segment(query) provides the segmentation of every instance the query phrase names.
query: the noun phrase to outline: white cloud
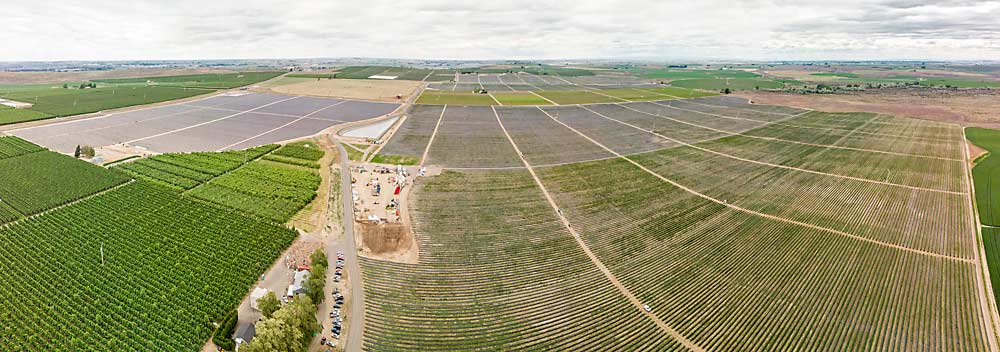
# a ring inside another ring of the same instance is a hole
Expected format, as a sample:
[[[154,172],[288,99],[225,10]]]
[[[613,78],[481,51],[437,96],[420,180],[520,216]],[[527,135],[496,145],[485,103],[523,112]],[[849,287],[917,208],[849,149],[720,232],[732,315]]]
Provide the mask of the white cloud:
[[[839,59],[912,58],[919,59],[1000,59],[1000,30],[996,26],[1000,13],[1000,1],[968,1],[860,0],[822,1],[759,0],[735,1],[612,1],[600,0],[550,1],[497,1],[493,2],[380,0],[348,1],[114,0],[67,1],[61,0],[5,0],[4,47],[0,52],[0,60],[206,59],[218,58],[384,57],[442,59],[650,58],[657,59]]]

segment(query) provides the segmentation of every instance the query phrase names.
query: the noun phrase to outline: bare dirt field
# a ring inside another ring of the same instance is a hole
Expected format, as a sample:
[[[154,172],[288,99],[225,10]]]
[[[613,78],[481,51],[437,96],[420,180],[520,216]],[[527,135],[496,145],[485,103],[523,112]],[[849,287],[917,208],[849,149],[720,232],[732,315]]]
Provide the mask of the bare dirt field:
[[[287,94],[345,98],[384,101],[400,102],[406,100],[415,93],[422,83],[413,81],[377,80],[330,79],[320,79],[272,87],[271,91]],[[397,95],[402,95],[402,99],[397,99]]]
[[[798,80],[816,82],[829,82],[843,79],[841,77],[831,76],[817,76],[811,75],[817,71],[789,69],[780,69],[778,70],[768,70],[766,73],[773,76]]]
[[[96,79],[127,78],[154,76],[164,76],[194,74],[213,73],[229,73],[237,71],[204,68],[198,69],[129,69],[98,71],[53,72],[6,72],[0,71],[0,82],[7,83],[42,83],[59,82],[82,81]]]
[[[401,223],[391,223],[375,224],[365,221],[360,221],[355,224],[357,229],[360,233],[362,240],[362,245],[361,254],[370,258],[403,263],[417,263],[417,257],[418,249],[409,226]]]
[[[996,128],[1000,127],[1000,89],[952,89],[908,88],[838,94],[799,94],[756,91],[741,92],[736,95],[751,99],[754,103],[784,105],[833,112],[869,112],[956,123],[966,125]]]

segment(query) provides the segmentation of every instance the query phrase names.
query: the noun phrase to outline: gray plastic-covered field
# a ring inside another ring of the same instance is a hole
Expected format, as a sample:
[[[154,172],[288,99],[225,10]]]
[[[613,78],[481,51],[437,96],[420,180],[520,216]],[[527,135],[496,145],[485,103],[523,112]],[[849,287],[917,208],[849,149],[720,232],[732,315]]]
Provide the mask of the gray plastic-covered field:
[[[78,144],[98,147],[124,143],[144,147],[157,152],[175,152],[208,151],[245,148],[313,135],[331,126],[379,117],[393,112],[400,104],[376,102],[257,93],[240,95],[219,95],[187,102],[111,114],[79,120],[62,122],[10,131],[10,133],[63,153],[72,153]]]

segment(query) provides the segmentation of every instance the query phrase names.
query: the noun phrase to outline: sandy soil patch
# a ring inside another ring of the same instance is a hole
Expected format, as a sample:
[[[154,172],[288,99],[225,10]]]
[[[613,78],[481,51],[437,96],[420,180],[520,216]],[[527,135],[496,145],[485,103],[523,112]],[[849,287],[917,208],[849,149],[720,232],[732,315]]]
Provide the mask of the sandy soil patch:
[[[988,151],[972,143],[967,141],[966,144],[968,149],[970,161],[971,162],[975,160],[979,157],[988,152]]]
[[[907,117],[993,128],[1000,128],[1000,90],[992,89],[964,89],[907,88],[903,89],[890,89],[840,94],[799,94],[758,91],[748,91],[735,94],[751,99],[754,103],[792,106],[832,112],[850,112],[854,111],[879,113]]]
[[[104,164],[111,163],[120,160],[136,156],[145,157],[155,154],[143,147],[121,144],[112,145],[99,147],[95,147],[95,156],[101,158]]]
[[[414,95],[422,83],[413,81],[375,80],[331,79],[317,79],[304,82],[278,86],[270,88],[274,92],[286,94],[331,97],[398,102],[406,101],[410,97]],[[397,95],[401,95],[402,99],[397,99]]]
[[[358,221],[355,225],[361,236],[362,242],[361,255],[371,258],[388,261],[414,264],[418,262],[418,248],[409,227],[401,223],[391,223],[375,224],[365,221]]]

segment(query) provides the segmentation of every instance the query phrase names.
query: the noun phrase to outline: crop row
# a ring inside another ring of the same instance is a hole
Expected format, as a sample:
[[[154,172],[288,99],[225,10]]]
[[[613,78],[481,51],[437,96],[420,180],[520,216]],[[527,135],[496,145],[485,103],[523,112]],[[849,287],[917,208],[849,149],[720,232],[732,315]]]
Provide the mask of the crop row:
[[[413,214],[416,236],[420,244],[420,264],[408,264],[362,259],[366,297],[365,349],[382,351],[441,350],[461,351],[474,350],[680,350],[681,346],[628,303],[590,261],[556,217],[526,170],[490,172],[447,172],[429,179],[418,179],[414,195]]]
[[[693,342],[706,350],[914,350],[986,350],[974,265],[970,263],[927,256],[733,210],[701,198],[670,185],[627,162],[619,159],[536,169],[548,190],[590,247],[624,285],[652,307],[652,312]],[[786,188],[788,195],[779,206],[798,208],[792,197],[809,197],[810,189]],[[943,233],[911,224],[907,229],[913,236],[936,237]],[[913,211],[930,216],[940,216],[917,203],[910,203]],[[956,236],[972,237],[966,231],[945,235],[949,241],[962,242]],[[860,202],[843,206],[861,210],[878,209]],[[687,169],[693,165],[663,163],[673,169]],[[706,168],[700,175],[709,177],[719,170]],[[884,219],[887,224],[909,224],[913,222]],[[721,177],[731,180],[744,178],[733,173]],[[761,177],[750,173],[748,179]]]
[[[147,181],[184,190],[189,190],[223,173],[230,171],[275,149],[277,145],[267,145],[240,151],[216,152],[205,152],[181,154],[163,154],[127,163],[119,164],[116,168]]]
[[[324,156],[324,151],[315,147],[309,147],[302,145],[284,145],[271,154],[282,156],[301,159],[311,161],[317,161]]]
[[[142,83],[164,86],[199,87],[227,89],[251,84],[267,80],[284,74],[284,71],[262,71],[260,72],[248,72],[182,75],[150,77],[108,79],[94,80],[97,82],[117,84]]]
[[[863,142],[859,147],[837,146],[844,139],[810,140],[801,138],[767,137],[770,133],[758,131],[772,128],[772,125],[753,130],[754,124],[741,128],[735,122],[729,127],[720,127],[727,122],[723,118],[692,114],[686,117],[680,116],[689,113],[666,110],[644,114],[634,111],[650,109],[656,105],[629,104],[627,108],[611,105],[594,106],[582,111],[579,107],[545,108],[553,115],[561,113],[561,121],[600,141],[612,149],[624,155],[635,151],[631,144],[642,142],[649,146],[660,144],[650,138],[659,138],[643,128],[652,127],[657,118],[665,130],[656,134],[691,143],[698,142],[699,138],[708,140],[697,145],[709,150],[740,158],[822,172],[883,182],[955,192],[961,192],[965,190],[962,174],[963,170],[960,159],[949,160],[938,157],[900,152],[863,148],[872,145],[863,141],[872,137],[862,135],[854,140]],[[639,137],[621,138],[616,129],[629,129],[634,133],[645,133],[645,141]],[[750,137],[731,134],[727,137],[711,129],[739,133],[746,132]],[[825,118],[834,119],[847,115],[838,114]],[[671,117],[659,118],[649,114]],[[898,145],[907,144],[903,139]],[[674,120],[685,121],[683,125]],[[866,115],[873,119],[877,115]]]
[[[680,147],[664,151],[635,155],[630,158],[661,175],[714,198],[760,212],[806,223],[840,230],[867,238],[934,253],[966,258],[973,257],[974,240],[968,234],[971,230],[967,216],[969,211],[964,194],[953,194],[911,189],[773,167],[737,160],[688,147]]]
[[[436,106],[416,105],[412,107],[403,123],[379,153],[382,154],[399,156],[422,157],[424,151],[431,137],[444,108],[443,106]]]
[[[5,282],[0,288],[0,321],[7,322],[0,330],[0,351],[74,350],[79,351],[198,350],[212,331],[212,322],[219,320],[238,303],[256,279],[297,235],[291,230],[258,222],[244,216],[187,199],[174,192],[140,181],[42,216],[28,219],[0,231],[0,281]]]
[[[44,150],[45,149],[41,147],[26,141],[18,137],[10,136],[0,136],[0,159],[8,158],[36,152]]]
[[[867,151],[831,148],[778,141],[771,141],[738,136],[734,136],[697,144],[707,149],[741,158],[816,171],[891,183],[954,192],[965,192],[963,162],[959,160],[936,159],[914,156],[879,153]]]
[[[233,208],[277,222],[285,222],[315,198],[320,181],[320,177],[316,172],[269,161],[255,161],[231,172],[216,178],[190,192],[191,196],[220,205]]]
[[[461,107],[449,106],[441,122],[436,136],[432,143],[428,157],[428,164],[441,165],[452,167],[502,167],[521,166],[518,156],[503,133],[491,108],[487,107]]]
[[[89,163],[71,158],[49,151],[41,151],[0,160],[0,202],[5,203],[25,215],[32,215],[79,199],[121,184],[129,180],[128,176],[119,172],[107,170]]]
[[[612,154],[570,130],[560,125],[538,108],[511,108],[497,109],[503,126],[507,131],[527,160],[535,165],[574,162],[612,157]]]
[[[275,162],[304,167],[314,169],[319,169],[321,165],[317,162],[311,161],[295,158],[279,156],[274,154],[265,155],[262,159]]]

